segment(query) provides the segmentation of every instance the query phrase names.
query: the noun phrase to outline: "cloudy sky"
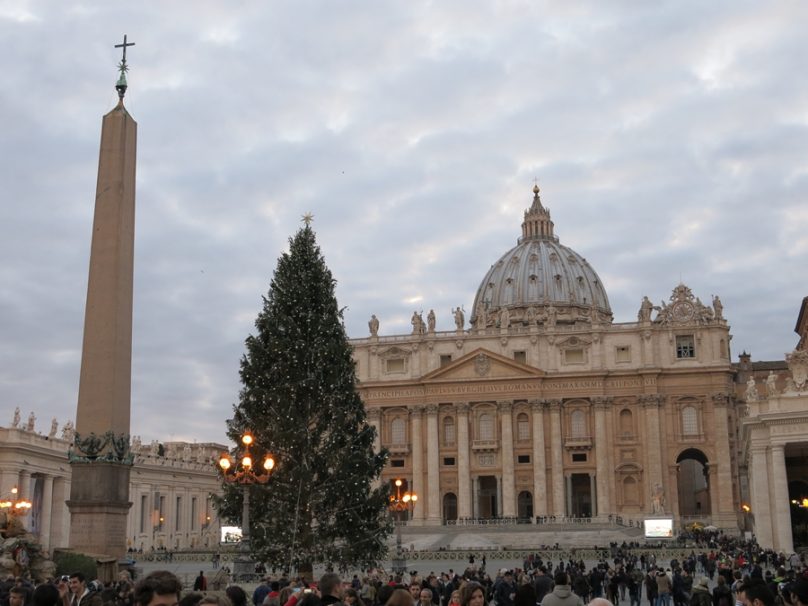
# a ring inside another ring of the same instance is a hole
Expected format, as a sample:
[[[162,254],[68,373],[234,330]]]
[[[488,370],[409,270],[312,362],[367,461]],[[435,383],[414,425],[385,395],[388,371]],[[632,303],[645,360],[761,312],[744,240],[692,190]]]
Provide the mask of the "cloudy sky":
[[[436,309],[439,330],[453,328],[450,309],[461,304],[468,310],[487,268],[515,243],[536,178],[562,241],[590,260],[607,288],[616,321],[634,321],[643,294],[661,302],[681,279],[704,301],[719,293],[733,330],[733,359],[745,348],[756,359],[779,359],[797,343],[793,330],[802,296],[808,295],[808,81],[806,75],[808,3],[731,0],[616,1],[446,1],[96,2],[0,0],[0,423],[8,426],[15,406],[38,415],[37,429],[46,433],[53,415],[62,422],[75,414],[101,116],[114,106],[118,42],[128,33],[130,67],[126,106],[139,124],[132,431],[148,439],[224,440],[224,422],[237,398],[239,359],[277,261],[306,211],[314,212],[318,240],[335,277],[350,336],[365,336],[370,313],[379,315],[382,335],[408,332],[411,311]]]

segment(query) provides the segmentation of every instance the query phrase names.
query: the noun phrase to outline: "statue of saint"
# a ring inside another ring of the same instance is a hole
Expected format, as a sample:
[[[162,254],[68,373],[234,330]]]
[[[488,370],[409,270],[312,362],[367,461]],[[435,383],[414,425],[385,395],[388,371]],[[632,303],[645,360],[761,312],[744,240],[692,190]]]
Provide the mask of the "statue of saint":
[[[464,327],[464,314],[461,308],[457,307],[456,309],[453,309],[453,314],[455,322],[456,328],[458,331],[462,331]]]
[[[528,326],[532,326],[536,323],[537,317],[537,313],[535,307],[531,305],[527,310],[526,315],[526,319]]]
[[[26,430],[32,433],[35,429],[35,425],[36,419],[35,413],[32,411],[29,415],[26,426]]]
[[[509,328],[510,324],[510,312],[507,307],[503,307],[500,312],[500,328]]]
[[[139,435],[135,435],[132,439],[131,446],[131,450],[134,454],[139,452],[142,445],[141,437]]]
[[[422,316],[416,311],[414,311],[411,319],[411,323],[413,327],[412,333],[413,335],[424,334],[425,331],[424,326],[424,322]]]
[[[433,308],[432,310],[431,308],[427,316],[427,327],[429,333],[435,333],[436,318]]]
[[[638,313],[638,320],[641,322],[649,322],[651,318],[651,313],[653,309],[653,305],[647,296],[644,296],[641,305],[640,309]]]
[[[369,328],[370,332],[370,335],[374,337],[378,336],[379,325],[379,321],[375,314],[372,314],[371,318],[368,323]]]
[[[717,295],[712,298],[714,313],[714,318],[717,320],[723,320],[723,305],[720,300],[720,299]]]
[[[549,328],[554,328],[556,324],[557,316],[557,312],[554,306],[550,304],[547,309],[546,316],[547,314],[546,325]]]
[[[766,386],[767,394],[769,397],[778,395],[777,385],[776,387],[777,375],[771,370],[766,380]]]
[[[52,418],[51,426],[49,434],[49,438],[54,438],[56,435],[58,428],[58,422],[55,416],[54,418]]]
[[[746,395],[746,401],[756,401],[758,398],[758,394],[756,385],[754,377],[750,377],[747,382]]]
[[[20,424],[21,416],[20,409],[18,405],[15,409],[12,422],[12,428],[18,428]]]
[[[75,435],[74,425],[70,419],[64,423],[61,435],[62,438],[70,443],[73,443]]]
[[[652,514],[664,514],[664,490],[661,484],[657,483],[655,487],[655,490],[652,496]]]

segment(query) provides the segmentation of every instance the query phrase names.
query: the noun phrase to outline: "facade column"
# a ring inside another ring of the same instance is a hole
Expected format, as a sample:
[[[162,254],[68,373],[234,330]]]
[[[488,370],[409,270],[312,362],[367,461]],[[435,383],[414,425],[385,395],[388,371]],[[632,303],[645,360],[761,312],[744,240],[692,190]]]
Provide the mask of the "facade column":
[[[427,490],[428,520],[430,524],[439,525],[441,521],[440,500],[439,451],[438,418],[438,405],[431,404],[426,406],[427,418]]]
[[[648,473],[647,477],[648,487],[647,494],[652,495],[656,492],[656,485],[664,487],[662,475],[662,459],[661,452],[662,448],[661,439],[659,409],[664,400],[664,396],[658,394],[640,395],[640,402],[645,410],[646,432],[647,438],[645,446]],[[652,513],[652,499],[646,498],[646,512]]]
[[[470,482],[471,484],[469,450],[469,404],[464,402],[456,404],[457,414],[458,482],[458,518],[467,518],[472,517],[471,500],[470,502],[471,493]]]
[[[760,446],[754,446],[750,449],[751,459],[751,474],[750,483],[752,512],[754,517],[754,531],[757,542],[763,549],[774,549],[772,522],[770,506],[770,496],[773,492],[768,471],[767,454],[765,445]]]
[[[547,502],[546,459],[543,415],[544,403],[538,400],[530,401],[532,411],[533,477],[533,488],[534,516],[544,516],[548,515]]]
[[[595,441],[597,502],[595,508],[599,514],[607,514],[612,513],[609,491],[609,469],[608,462],[609,458],[608,451],[610,447],[607,436],[606,415],[609,408],[609,401],[604,397],[592,397],[595,415]],[[593,504],[595,503],[595,494],[592,494]]]
[[[571,475],[566,475],[565,477],[566,491],[566,511],[565,515],[569,517],[573,516],[572,492],[573,494],[572,485],[572,480]]]
[[[513,418],[512,414],[513,406],[513,401],[499,401],[498,406],[500,412],[502,441],[501,446],[502,468],[501,503],[503,517],[516,517],[516,512],[515,478],[514,471],[513,428]]]
[[[592,506],[592,510],[591,514],[593,518],[600,514],[599,505],[599,496],[596,483],[596,477],[589,473],[590,483],[590,494]]]
[[[17,486],[18,489],[17,498],[26,500],[32,502],[33,500],[31,492],[31,472],[23,470],[19,472],[19,480]],[[29,531],[31,528],[30,516],[22,516],[20,519],[21,524]]]
[[[670,509],[675,523],[680,519],[679,500],[678,490],[679,484],[679,472],[680,468],[679,464],[673,464],[668,466],[669,473],[668,473],[670,492],[667,502],[670,504]]]
[[[772,444],[771,449],[772,470],[771,495],[773,499],[773,507],[775,532],[774,537],[774,549],[789,554],[794,551],[789,497],[788,489],[787,474],[783,444]]]
[[[737,511],[733,489],[729,440],[729,427],[727,411],[729,396],[725,393],[716,393],[712,397],[715,421],[715,441],[717,460],[717,473],[716,482],[719,494],[719,505],[724,511],[713,511],[713,524],[720,526],[733,526],[737,524]]]
[[[708,484],[710,495],[711,523],[716,525],[717,519],[719,516],[719,491],[716,487],[717,481],[717,465],[713,463],[706,464]]]
[[[564,475],[563,474],[563,440],[561,426],[561,400],[555,399],[547,401],[547,406],[550,412],[551,442],[551,470],[553,501],[553,508],[552,515],[561,516],[565,515]]]
[[[53,502],[53,487],[54,477],[51,475],[45,475],[43,479],[43,493],[41,507],[42,506],[39,538],[44,550],[50,550],[51,540],[51,529]]]
[[[472,484],[472,518],[479,518],[479,478],[474,476],[471,480]]]
[[[424,496],[423,485],[423,457],[422,434],[422,415],[424,410],[424,406],[414,406],[410,408],[411,424],[412,470],[413,475],[412,482],[412,491],[416,493],[421,500]],[[418,524],[422,524],[425,517],[425,507],[416,504],[413,511],[412,519]]]

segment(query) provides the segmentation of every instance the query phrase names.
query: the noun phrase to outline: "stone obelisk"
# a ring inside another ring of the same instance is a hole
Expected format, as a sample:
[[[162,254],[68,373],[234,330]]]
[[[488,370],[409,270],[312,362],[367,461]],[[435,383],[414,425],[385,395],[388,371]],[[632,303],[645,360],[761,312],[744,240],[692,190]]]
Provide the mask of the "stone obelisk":
[[[129,508],[129,484],[132,456],[129,449],[131,378],[136,153],[137,125],[124,106],[123,100],[127,85],[126,47],[134,45],[124,38],[122,60],[119,66],[120,75],[116,87],[119,97],[118,105],[103,117],[93,227],[76,423],[76,437],[69,454],[72,471],[70,498],[67,504],[70,511],[70,548],[80,552],[118,557],[124,556],[127,549],[126,525]]]

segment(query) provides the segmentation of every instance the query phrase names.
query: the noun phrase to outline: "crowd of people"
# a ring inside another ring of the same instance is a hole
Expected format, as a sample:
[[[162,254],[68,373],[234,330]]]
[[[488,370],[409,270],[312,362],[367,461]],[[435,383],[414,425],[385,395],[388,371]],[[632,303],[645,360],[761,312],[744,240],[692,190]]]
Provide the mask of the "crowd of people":
[[[77,572],[35,586],[20,576],[0,583],[0,606],[585,606],[618,606],[625,602],[632,606],[808,606],[808,571],[805,560],[796,554],[784,554],[761,549],[753,542],[718,534],[699,535],[700,550],[682,550],[665,562],[660,551],[641,549],[636,544],[612,544],[607,549],[588,551],[588,563],[570,553],[552,550],[526,556],[519,567],[499,569],[493,576],[469,557],[469,566],[461,572],[389,574],[377,569],[345,579],[335,572],[326,572],[316,583],[284,575],[266,577],[250,595],[238,584],[210,587],[203,570],[183,595],[182,583],[170,572],[154,572],[135,584],[124,571],[115,582],[104,585]]]

